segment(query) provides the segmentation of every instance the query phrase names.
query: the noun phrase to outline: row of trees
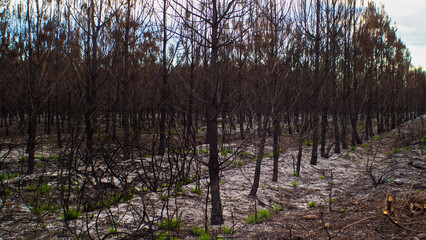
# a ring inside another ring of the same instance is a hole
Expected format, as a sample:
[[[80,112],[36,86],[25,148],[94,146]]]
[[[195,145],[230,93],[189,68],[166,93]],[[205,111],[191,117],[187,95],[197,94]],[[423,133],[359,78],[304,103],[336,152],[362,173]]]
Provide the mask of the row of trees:
[[[211,224],[223,224],[219,185],[221,165],[218,154],[219,143],[230,139],[226,132],[236,128],[241,139],[260,137],[256,171],[250,195],[256,197],[267,134],[273,135],[274,159],[273,181],[278,181],[279,138],[285,123],[291,135],[295,129],[299,135],[298,173],[300,173],[301,150],[304,138],[312,137],[311,165],[317,163],[319,146],[321,156],[326,157],[333,145],[336,153],[348,147],[347,138],[353,146],[374,135],[390,129],[425,110],[426,73],[420,68],[414,68],[410,63],[410,54],[382,7],[378,8],[372,3],[363,6],[355,0],[313,0],[291,1],[266,0],[250,1],[221,0],[205,1],[79,0],[61,0],[41,1],[25,0],[16,2],[2,1],[0,16],[0,61],[1,117],[2,135],[8,137],[13,121],[26,136],[28,158],[27,175],[34,172],[37,130],[47,134],[56,133],[58,146],[63,147],[64,138],[81,126],[84,140],[84,162],[95,170],[94,158],[98,144],[94,136],[100,129],[111,134],[111,141],[121,147],[122,159],[135,158],[134,149],[140,147],[140,137],[149,132],[152,137],[145,147],[146,151],[162,155],[179,141],[179,147],[193,150],[201,138],[210,145],[208,165],[212,203]],[[364,120],[365,132],[361,134],[358,129],[360,118]],[[206,135],[200,135],[199,128],[206,125]],[[40,117],[44,117],[44,129],[39,124]],[[250,129],[256,125],[258,131],[255,135]],[[223,130],[217,130],[219,121]]]

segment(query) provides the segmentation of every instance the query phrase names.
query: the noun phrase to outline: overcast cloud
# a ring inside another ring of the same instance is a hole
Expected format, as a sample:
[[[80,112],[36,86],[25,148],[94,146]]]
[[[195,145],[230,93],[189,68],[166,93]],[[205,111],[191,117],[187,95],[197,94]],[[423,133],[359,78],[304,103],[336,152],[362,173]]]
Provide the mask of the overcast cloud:
[[[421,66],[426,70],[426,0],[374,0],[376,5],[385,4],[385,10],[392,20],[392,24],[396,24],[398,29],[397,34],[410,50],[412,58],[412,64],[415,66]]]

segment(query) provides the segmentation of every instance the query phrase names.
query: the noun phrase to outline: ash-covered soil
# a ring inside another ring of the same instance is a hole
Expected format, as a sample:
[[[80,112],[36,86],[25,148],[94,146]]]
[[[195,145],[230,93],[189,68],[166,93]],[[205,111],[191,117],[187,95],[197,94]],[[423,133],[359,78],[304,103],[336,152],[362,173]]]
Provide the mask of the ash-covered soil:
[[[221,226],[210,226],[208,215],[207,221],[212,239],[387,239],[426,239],[426,180],[425,176],[426,160],[421,121],[417,119],[354,148],[346,150],[327,159],[319,157],[317,166],[309,165],[311,147],[304,145],[302,165],[300,176],[294,176],[294,160],[297,156],[297,150],[290,145],[295,136],[282,136],[281,145],[285,151],[279,156],[279,175],[277,183],[272,181],[273,160],[271,139],[268,139],[262,164],[262,173],[256,199],[248,197],[253,179],[257,149],[256,142],[243,144],[237,141],[222,145],[222,149],[229,149],[221,155],[222,159],[228,159],[227,166],[221,173],[220,189],[225,224]],[[104,239],[143,239],[175,237],[179,239],[199,239],[191,233],[191,227],[205,227],[206,213],[210,215],[210,198],[207,199],[208,173],[206,167],[202,165],[197,177],[177,188],[162,182],[156,191],[149,190],[139,177],[153,174],[141,166],[153,160],[148,157],[123,161],[114,165],[115,172],[108,169],[107,164],[101,161],[93,166],[78,164],[72,168],[66,165],[66,161],[55,156],[61,155],[61,150],[46,144],[39,151],[35,174],[28,176],[21,175],[2,180],[0,230],[0,238],[5,239],[53,239],[57,238]],[[14,149],[3,159],[0,171],[5,174],[22,170],[24,149]],[[266,209],[271,213],[271,217],[256,224],[246,222],[247,217],[257,211]],[[157,230],[163,219],[181,218],[180,227],[170,230]],[[208,161],[207,145],[199,145],[194,160]],[[75,220],[64,219],[64,212],[76,209],[80,213]],[[92,167],[96,169],[98,180],[86,175]],[[223,227],[234,229],[232,234],[223,234]],[[201,194],[193,191],[197,185],[201,186]],[[165,170],[173,162],[166,162],[163,166]],[[191,168],[190,176],[194,176],[195,170]],[[393,199],[389,207],[389,195]],[[158,173],[168,175],[167,171]],[[130,197],[124,198],[127,193]]]

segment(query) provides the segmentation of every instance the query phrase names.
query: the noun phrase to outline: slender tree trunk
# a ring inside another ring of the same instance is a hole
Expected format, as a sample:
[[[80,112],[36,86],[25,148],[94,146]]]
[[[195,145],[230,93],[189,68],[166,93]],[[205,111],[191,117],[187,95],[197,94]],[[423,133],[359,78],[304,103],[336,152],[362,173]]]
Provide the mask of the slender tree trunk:
[[[44,120],[45,134],[50,135],[50,126],[51,122],[50,121],[50,115],[51,111],[50,107],[50,103],[47,103],[47,110],[44,114]]]
[[[244,115],[245,114],[242,113],[238,114],[238,118],[240,131],[240,135],[241,139],[245,139],[244,121]]]
[[[332,117],[333,117],[334,133],[335,147],[334,151],[335,153],[339,153],[341,152],[340,147],[340,138],[339,125],[337,113],[338,112],[334,111]]]
[[[193,131],[193,107],[194,97],[191,93],[189,96],[188,103],[187,117],[186,126],[186,145],[188,148],[191,144],[190,143],[191,140],[194,145],[195,143],[195,131]],[[190,76],[190,89],[194,91],[195,78],[194,73],[195,69],[194,62],[194,58],[193,58],[191,63]]]
[[[124,145],[123,152],[123,157],[125,160],[130,158],[131,149],[130,144],[130,129],[129,125],[130,121],[129,116],[130,118],[130,101],[129,86],[130,82],[129,69],[129,44],[130,38],[129,34],[130,30],[130,12],[131,10],[130,1],[127,1],[125,34],[124,37],[123,50],[124,78],[122,83],[123,91],[123,117],[122,121],[123,125],[123,139],[124,137],[123,144]]]
[[[383,131],[382,119],[381,114],[379,111],[376,115],[377,123],[377,134],[381,134]]]
[[[280,128],[280,122],[278,116],[274,116],[273,119],[273,175],[272,180],[273,182],[277,182],[278,180],[278,164],[280,148],[279,144]]]
[[[257,131],[258,137],[261,137],[262,133],[262,116],[260,111],[257,111],[256,115],[257,125],[258,126]]]
[[[19,129],[23,129],[24,129],[25,117],[25,113],[27,111],[23,108],[22,108],[18,110],[19,120],[19,124],[18,122]],[[22,134],[23,133],[25,132],[22,130]],[[20,103],[23,105],[25,104]]]
[[[357,127],[357,123],[358,117],[354,115],[352,115],[351,118],[352,133],[352,137],[351,146],[356,146],[358,144],[362,144],[362,141],[358,133]]]
[[[391,130],[395,129],[396,127],[396,115],[395,111],[392,111],[391,114]]]
[[[129,96],[129,89],[128,72],[128,68],[126,62],[125,64],[125,74],[126,78],[123,83],[123,117],[122,121],[123,125],[123,146],[124,144],[123,153],[123,157],[125,160],[130,158],[131,149],[130,144],[130,139],[129,114],[129,103],[130,105]]]
[[[314,86],[315,86],[313,95],[314,107],[312,115],[313,121],[313,136],[312,153],[311,157],[310,164],[315,165],[317,164],[318,152],[318,148],[319,132],[318,128],[319,124],[319,116],[318,109],[319,89],[321,87],[318,82],[314,82]],[[320,36],[320,21],[321,5],[321,1],[317,0],[316,7],[316,25],[315,48],[315,70],[314,77],[319,77],[319,71],[320,65],[319,61],[320,55],[320,43],[321,39]]]
[[[86,110],[84,116],[85,123],[86,143],[86,163],[92,163],[93,153],[94,153],[93,146],[93,136],[95,132],[94,125],[96,121],[96,113],[97,109],[96,102],[97,80],[97,75],[98,67],[97,63],[98,53],[98,30],[96,26],[94,26],[95,20],[95,15],[94,4],[93,0],[91,0],[90,4],[91,6],[88,10],[88,28],[91,34],[87,36],[87,66],[89,66],[89,73],[87,77],[85,93],[86,97]]]
[[[389,113],[386,113],[385,117],[384,121],[385,119],[385,127],[386,131],[390,131],[391,130],[390,127],[390,120]]]
[[[56,120],[57,136],[57,144],[58,148],[62,148],[63,147],[62,140],[62,131],[60,119],[60,114],[57,109],[56,116]]]
[[[40,64],[38,61],[40,57],[40,44],[39,39],[35,38],[35,39],[32,38],[33,34],[33,25],[31,13],[32,11],[30,1],[27,0],[27,6],[28,40],[29,45],[28,58],[28,71],[29,89],[27,107],[29,121],[27,131],[28,136],[27,141],[27,146],[26,150],[28,154],[28,165],[26,174],[29,175],[34,172],[35,162],[35,148],[36,140],[37,124],[37,120],[39,113],[39,90]],[[37,29],[40,27],[38,21],[35,26]],[[38,37],[38,33],[36,33],[37,38]],[[35,48],[35,54],[34,51],[34,46]]]
[[[318,152],[318,148],[319,132],[318,128],[319,124],[319,118],[317,110],[313,110],[313,125],[312,123],[314,130],[313,128],[312,143],[312,153],[310,163],[311,165],[315,165],[317,164]]]
[[[253,184],[249,196],[253,197],[257,197],[257,191],[259,186],[261,170],[262,163],[264,152],[265,145],[266,141],[266,135],[269,129],[268,127],[269,121],[271,115],[272,107],[272,95],[271,90],[276,80],[274,70],[275,59],[272,55],[269,60],[269,67],[268,65],[269,70],[267,87],[265,99],[265,115],[263,121],[263,126],[259,123],[260,136],[261,138],[257,158],[254,177]]]
[[[321,156],[323,157],[327,157],[327,154],[325,149],[326,147],[326,135],[328,124],[328,118],[327,111],[325,108],[322,113],[321,122],[322,129],[321,130]]]
[[[72,130],[72,123],[73,117],[72,119],[72,114],[69,110],[67,113],[66,111],[66,115],[65,118],[66,116],[67,126],[67,133],[70,134]]]
[[[342,148],[344,149],[348,149],[347,138],[347,115],[345,114],[344,113],[341,119],[342,123]]]
[[[159,141],[158,154],[163,155],[165,151],[165,126],[167,110],[167,106],[168,84],[168,74],[166,54],[167,54],[167,21],[166,16],[167,4],[167,0],[163,0],[163,20],[162,24],[163,28],[162,51],[162,88],[161,92],[160,111],[160,132]]]
[[[299,113],[296,113],[294,116],[294,121],[293,121],[296,127],[296,132],[299,133],[301,129],[300,130],[299,123]]]
[[[367,114],[365,124],[365,139],[367,140],[374,135],[372,125],[372,118],[371,101],[368,101],[367,112]]]
[[[110,126],[111,114],[111,110],[109,105],[107,111],[105,114],[105,133],[109,133],[110,131]]]
[[[291,135],[292,133],[291,119],[290,114],[287,114],[287,118],[286,116],[287,120],[288,130],[288,134]]]
[[[2,120],[4,124],[5,130],[5,136],[8,137],[9,135],[9,125],[7,121],[7,113],[4,109],[2,116]]]
[[[267,134],[266,128],[262,131],[261,136],[261,140],[259,146],[259,151],[258,151],[256,164],[254,177],[253,182],[249,196],[254,197],[258,196],[257,195],[257,191],[259,186],[261,170],[262,161],[264,153],[264,149],[266,141],[266,132]],[[264,127],[266,127],[267,122],[267,118],[265,118],[264,121]]]
[[[50,103],[51,107],[50,106],[51,110],[49,114],[49,120],[48,133],[50,136],[51,132],[51,128],[54,123],[54,117],[55,115],[54,110],[53,103]]]
[[[302,118],[301,123],[302,121],[302,127],[301,125],[299,133],[298,152],[296,166],[296,175],[299,176],[300,176],[301,170],[301,165],[303,150],[303,140],[304,140],[303,136],[306,129],[305,116],[304,112],[303,114],[302,112]]]
[[[355,47],[353,51],[354,51],[353,55],[355,55],[355,59],[353,61],[352,72],[353,70],[353,88],[351,97],[352,105],[351,103],[352,109],[351,114],[352,136],[352,146],[355,146],[357,144],[362,144],[362,140],[357,130],[358,116],[360,112],[358,91],[357,62],[358,53]],[[353,36],[352,44],[356,44],[356,38],[355,38],[357,31],[356,17],[352,17],[353,23]],[[352,3],[354,4],[353,9],[355,9],[356,4],[356,0]],[[353,10],[353,14],[355,14],[355,10]]]
[[[34,172],[35,162],[35,146],[36,142],[35,142],[37,126],[37,113],[34,109],[30,109],[29,114],[29,120],[27,133],[28,133],[27,147],[28,159],[28,164],[27,173],[25,174],[29,175],[33,173]]]
[[[226,142],[226,120],[227,120],[225,111],[223,110],[222,109],[221,120],[222,118],[221,122],[222,132],[221,130],[222,134],[222,142]],[[223,109],[227,108],[226,107],[225,105]]]
[[[211,225],[220,225],[224,223],[222,212],[222,204],[220,194],[220,169],[218,155],[218,129],[217,116],[219,112],[219,106],[217,103],[217,94],[219,77],[218,60],[218,42],[219,38],[218,33],[219,26],[218,19],[217,4],[216,0],[212,0],[213,7],[211,37],[211,75],[208,94],[207,119],[207,131],[209,148],[210,152],[208,165],[210,182],[212,207],[211,214]]]
[[[338,35],[337,31],[336,22],[339,19],[336,19],[336,3],[333,3],[332,9],[331,14],[332,12],[332,21],[333,21],[331,30],[332,34],[330,41],[331,55],[331,67],[332,65],[331,73],[332,77],[331,81],[332,93],[332,114],[334,133],[334,153],[341,153],[340,144],[340,134],[339,129],[338,110],[338,106],[337,81],[337,76],[336,72],[337,64],[336,56],[337,40]]]

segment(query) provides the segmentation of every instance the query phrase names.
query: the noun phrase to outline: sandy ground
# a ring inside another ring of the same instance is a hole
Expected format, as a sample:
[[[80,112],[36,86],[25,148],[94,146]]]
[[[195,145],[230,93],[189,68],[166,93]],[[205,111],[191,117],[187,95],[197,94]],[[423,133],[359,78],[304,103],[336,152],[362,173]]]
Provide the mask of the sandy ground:
[[[319,158],[317,166],[309,165],[311,147],[304,146],[302,167],[300,177],[293,176],[293,160],[297,155],[297,150],[290,148],[279,156],[279,175],[278,182],[272,182],[272,150],[269,138],[262,164],[262,173],[258,193],[258,200],[248,197],[253,179],[257,149],[256,144],[246,144],[243,149],[237,142],[222,146],[226,149],[232,149],[231,163],[221,174],[221,196],[225,226],[234,229],[233,235],[223,235],[222,226],[210,226],[210,232],[213,237],[232,239],[360,239],[421,239],[426,236],[426,227],[425,206],[421,209],[412,208],[414,203],[426,204],[426,180],[425,176],[426,158],[421,146],[419,120],[402,125],[399,129],[382,135],[381,139],[376,138],[354,149],[346,150],[327,159]],[[2,182],[13,191],[3,196],[0,223],[0,239],[33,239],[71,237],[86,239],[92,238],[117,239],[126,236],[130,239],[144,239],[142,233],[150,227],[146,222],[153,221],[152,225],[158,225],[158,219],[167,217],[174,218],[179,215],[182,220],[182,225],[178,230],[170,231],[169,236],[176,236],[180,239],[199,239],[189,231],[191,226],[203,227],[206,219],[205,212],[208,177],[207,169],[202,167],[199,182],[203,192],[199,195],[191,191],[195,188],[195,182],[183,186],[183,193],[176,195],[173,187],[167,187],[157,192],[147,192],[141,183],[133,186],[135,190],[133,199],[91,212],[84,212],[77,220],[63,221],[60,216],[63,210],[58,203],[64,201],[60,195],[58,179],[61,174],[56,165],[52,165],[43,172],[24,177],[20,176]],[[47,180],[51,190],[48,194],[42,195],[29,191],[26,186],[32,180],[40,179],[40,175]],[[32,214],[30,210],[29,197],[39,197],[44,204],[58,204],[55,210]],[[246,218],[256,210],[269,209],[273,216],[257,224],[248,224]],[[23,150],[17,150],[10,153],[2,164],[2,172],[16,168],[17,159],[23,156]],[[388,196],[392,196],[394,200],[392,218],[383,214]],[[57,149],[45,145],[38,155],[51,156],[57,153]],[[385,177],[386,182],[376,187],[368,173],[369,165],[374,178]],[[137,169],[131,169],[125,174],[129,183],[136,178]],[[82,206],[83,199],[71,199],[71,206]],[[118,186],[120,185],[117,178],[108,178]],[[208,154],[200,154],[200,159],[205,161]],[[122,165],[132,166],[135,162],[123,162]],[[332,211],[328,210],[331,195]],[[168,201],[161,200],[164,195],[168,195]],[[408,138],[412,141],[403,144],[403,140]],[[398,219],[399,223],[394,223],[391,219]],[[208,146],[198,146],[199,150]],[[247,154],[239,154],[237,149]],[[209,202],[207,212],[211,212]],[[282,142],[283,147],[290,143]],[[317,205],[309,207],[309,203]],[[81,198],[88,197],[83,194]]]

